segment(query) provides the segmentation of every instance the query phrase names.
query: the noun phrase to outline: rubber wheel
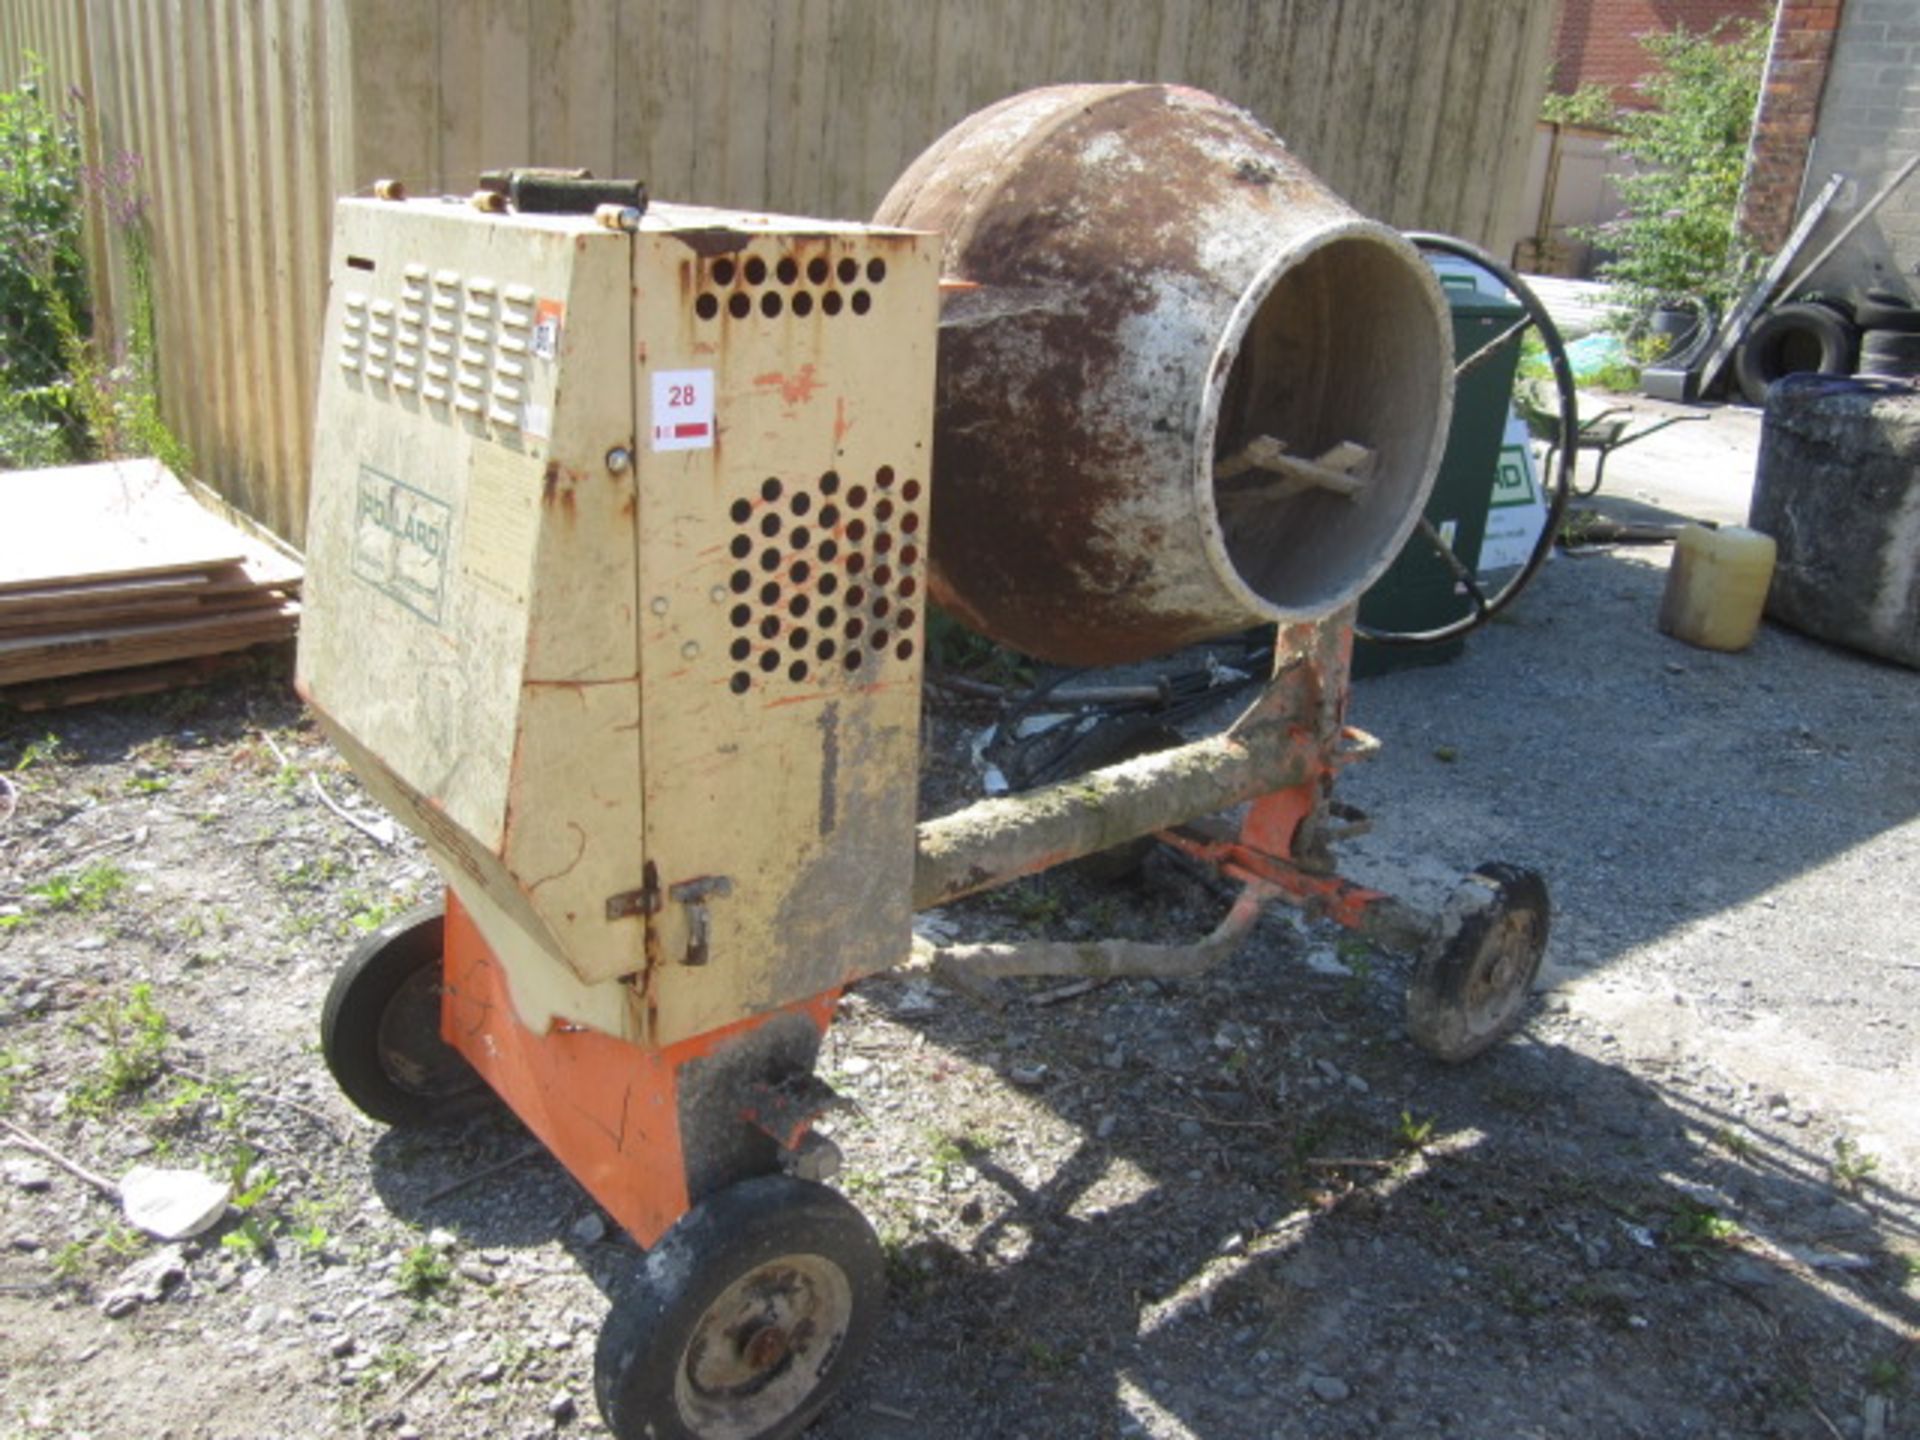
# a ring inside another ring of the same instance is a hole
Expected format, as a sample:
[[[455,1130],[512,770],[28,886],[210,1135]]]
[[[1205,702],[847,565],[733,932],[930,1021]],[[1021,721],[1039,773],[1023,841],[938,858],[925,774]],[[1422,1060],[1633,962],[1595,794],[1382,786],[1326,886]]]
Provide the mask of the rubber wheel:
[[[769,1440],[796,1435],[810,1423],[854,1371],[873,1337],[885,1286],[882,1252],[871,1227],[855,1207],[825,1185],[772,1174],[725,1188],[698,1204],[654,1247],[615,1304],[596,1347],[595,1383],[600,1412],[614,1435],[625,1440]]]
[[[1734,355],[1734,376],[1746,401],[1763,407],[1769,386],[1789,373],[1851,374],[1858,332],[1828,306],[1816,303],[1796,303],[1776,307],[1753,325]]]
[[[394,1126],[415,1126],[447,1120],[471,1112],[488,1094],[484,1081],[440,1035],[440,1021],[444,910],[437,902],[406,913],[363,938],[336,972],[325,1000],[321,1021],[321,1046],[326,1063],[340,1089],[353,1104],[371,1118]]]
[[[1869,360],[1889,360],[1912,363],[1920,360],[1920,334],[1890,330],[1873,330],[1865,333],[1862,339],[1861,358],[1863,369]]]
[[[1855,308],[1855,321],[1864,330],[1879,330],[1906,333],[1920,332],[1920,309],[1891,292],[1871,291]]]
[[[1450,1062],[1465,1061],[1483,1052],[1517,1029],[1545,951],[1551,921],[1546,883],[1536,872],[1499,862],[1478,867],[1459,884],[1441,913],[1438,929],[1419,957],[1407,996],[1407,1025],[1414,1041],[1435,1058]]]

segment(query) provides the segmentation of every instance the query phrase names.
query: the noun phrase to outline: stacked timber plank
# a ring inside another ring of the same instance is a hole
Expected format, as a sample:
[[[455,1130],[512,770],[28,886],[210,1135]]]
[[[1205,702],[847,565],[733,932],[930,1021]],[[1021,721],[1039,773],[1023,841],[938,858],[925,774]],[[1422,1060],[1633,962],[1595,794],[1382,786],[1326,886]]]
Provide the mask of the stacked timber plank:
[[[145,459],[0,474],[0,700],[28,707],[152,690],[200,678],[211,658],[294,636],[298,617],[299,564],[212,513],[156,460]]]

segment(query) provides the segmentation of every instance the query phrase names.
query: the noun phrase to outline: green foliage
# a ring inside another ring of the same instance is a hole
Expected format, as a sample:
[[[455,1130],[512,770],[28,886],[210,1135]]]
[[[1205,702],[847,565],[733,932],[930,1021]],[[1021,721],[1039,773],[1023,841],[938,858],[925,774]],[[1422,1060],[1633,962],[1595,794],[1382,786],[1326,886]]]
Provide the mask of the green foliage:
[[[0,469],[50,465],[73,459],[155,455],[178,473],[190,473],[192,456],[161,420],[156,376],[152,271],[137,157],[124,153],[102,168],[84,166],[81,127],[85,98],[70,90],[67,109],[55,109],[42,95],[44,76],[37,63],[14,91],[0,91]],[[97,210],[118,237],[118,253],[126,282],[124,335],[96,338],[82,240],[90,210]]]
[[[87,914],[100,912],[127,885],[128,877],[125,871],[107,862],[97,862],[79,871],[57,875],[42,883],[28,887],[26,893],[45,902],[49,909],[74,911]]]
[[[98,1032],[105,1049],[90,1075],[70,1095],[69,1105],[76,1113],[100,1114],[126,1095],[145,1088],[161,1073],[171,1032],[166,1015],[153,1002],[151,985],[141,983],[131,986],[124,1001],[111,996],[90,1004],[80,1013],[81,1024]]]
[[[1838,1189],[1857,1192],[1862,1182],[1878,1171],[1880,1162],[1877,1156],[1861,1149],[1849,1138],[1842,1136],[1834,1140],[1835,1157],[1830,1164],[1831,1178]]]
[[[1640,87],[1652,108],[1618,112],[1616,151],[1635,162],[1632,172],[1615,178],[1626,212],[1590,236],[1615,254],[1599,273],[1620,286],[1629,308],[1637,312],[1696,296],[1722,306],[1738,291],[1752,260],[1734,227],[1734,214],[1745,171],[1747,146],[1767,54],[1768,29],[1759,21],[1721,25],[1702,35],[1679,29],[1641,37],[1658,68]]]
[[[1740,1239],[1744,1233],[1737,1223],[1720,1215],[1714,1207],[1684,1201],[1670,1222],[1669,1235],[1677,1251],[1689,1252],[1724,1247]]]
[[[1409,1110],[1403,1109],[1400,1113],[1399,1121],[1396,1131],[1396,1140],[1402,1149],[1410,1151],[1422,1151],[1431,1141],[1435,1122],[1430,1118],[1417,1118]]]
[[[403,1256],[396,1270],[395,1279],[401,1290],[414,1299],[423,1301],[432,1297],[451,1281],[452,1271],[447,1261],[433,1245],[423,1243],[412,1246]]]
[[[1546,96],[1541,109],[1541,118],[1554,123],[1592,128],[1611,129],[1617,124],[1616,111],[1610,87],[1599,83],[1590,83],[1569,94],[1551,93]]]
[[[87,292],[81,249],[85,210],[81,179],[81,139],[76,115],[56,109],[43,95],[46,77],[36,61],[16,89],[0,92],[0,467],[56,463],[70,455],[84,430],[66,370],[65,326],[86,324]]]

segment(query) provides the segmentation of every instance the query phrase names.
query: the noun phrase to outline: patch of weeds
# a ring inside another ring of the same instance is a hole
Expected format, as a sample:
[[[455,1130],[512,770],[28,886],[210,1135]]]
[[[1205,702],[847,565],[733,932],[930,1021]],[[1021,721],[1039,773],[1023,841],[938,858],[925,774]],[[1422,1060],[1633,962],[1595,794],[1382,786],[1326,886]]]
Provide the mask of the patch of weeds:
[[[55,876],[27,889],[26,894],[42,901],[50,910],[69,910],[85,914],[99,913],[127,886],[129,877],[125,871],[108,862],[97,862],[79,871]]]
[[[58,1247],[50,1256],[50,1265],[55,1278],[62,1281],[76,1281],[84,1275],[89,1267],[90,1247],[87,1242],[75,1240]]]
[[[944,1187],[957,1175],[970,1170],[974,1159],[986,1153],[989,1147],[987,1142],[970,1131],[938,1133],[933,1138],[931,1157],[936,1180]]]
[[[883,1187],[878,1177],[867,1171],[853,1166],[843,1170],[838,1179],[839,1187],[850,1195],[878,1195]]]
[[[1701,1252],[1730,1246],[1742,1238],[1745,1232],[1738,1223],[1719,1214],[1715,1207],[1684,1201],[1668,1223],[1668,1235],[1675,1249],[1684,1253]]]
[[[1884,1395],[1892,1395],[1903,1388],[1906,1376],[1904,1368],[1898,1359],[1890,1356],[1880,1356],[1870,1362],[1865,1377],[1865,1383],[1868,1389]]]
[[[376,930],[400,911],[401,907],[397,900],[376,901],[370,899],[361,892],[352,892],[346,898],[345,903],[348,909],[347,923],[349,928],[364,934]]]
[[[311,1255],[320,1255],[333,1240],[326,1223],[339,1208],[339,1201],[302,1197],[292,1202],[289,1219],[285,1227],[286,1234],[305,1252]]]
[[[1722,1124],[1712,1135],[1710,1143],[1727,1154],[1743,1161],[1753,1159],[1757,1148],[1749,1134]]]
[[[279,1176],[254,1147],[243,1141],[237,1144],[227,1159],[227,1175],[234,1192],[231,1204],[242,1213],[241,1223],[221,1237],[222,1247],[250,1258],[270,1257],[274,1252],[272,1219],[261,1208],[279,1185]]]
[[[1415,1152],[1423,1150],[1431,1141],[1435,1122],[1430,1118],[1416,1118],[1410,1111],[1402,1109],[1395,1131],[1395,1139],[1402,1149]]]
[[[244,1106],[237,1084],[229,1080],[207,1081],[188,1076],[177,1077],[164,1094],[155,1096],[142,1103],[139,1114],[161,1130],[182,1131],[189,1130],[205,1119],[222,1133],[237,1136]]]
[[[66,758],[62,753],[64,743],[60,736],[49,731],[42,739],[26,744],[11,767],[12,774],[19,775],[39,765],[59,763]]]
[[[452,1269],[445,1257],[432,1244],[422,1243],[413,1246],[404,1254],[395,1272],[395,1279],[402,1292],[417,1301],[425,1301],[432,1298],[448,1285],[452,1278]]]
[[[99,1235],[89,1240],[74,1240],[53,1251],[49,1259],[54,1276],[60,1281],[74,1283],[82,1281],[93,1271],[104,1266],[124,1263],[145,1250],[150,1242],[144,1234],[123,1221],[116,1219]]]
[[[137,795],[162,793],[169,790],[173,783],[170,777],[162,775],[144,775],[136,773],[127,777],[123,787],[128,793]]]
[[[1829,1164],[1830,1177],[1836,1188],[1849,1193],[1857,1192],[1863,1182],[1878,1171],[1880,1163],[1877,1155],[1860,1149],[1856,1143],[1842,1135],[1834,1140],[1835,1157]]]
[[[151,985],[143,982],[130,987],[124,1000],[109,995],[81,1010],[79,1024],[96,1032],[106,1048],[89,1076],[69,1095],[68,1109],[81,1114],[100,1114],[126,1096],[147,1087],[164,1067],[170,1032],[168,1019],[153,1001]]]

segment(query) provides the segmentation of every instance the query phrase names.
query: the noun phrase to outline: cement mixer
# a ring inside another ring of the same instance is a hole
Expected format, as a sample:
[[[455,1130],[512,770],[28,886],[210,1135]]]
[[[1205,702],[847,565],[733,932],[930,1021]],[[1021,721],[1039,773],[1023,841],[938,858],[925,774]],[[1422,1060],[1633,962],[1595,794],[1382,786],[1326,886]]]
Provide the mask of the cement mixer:
[[[813,1067],[840,996],[867,974],[921,964],[965,987],[999,975],[1198,975],[1233,952],[1271,902],[1288,902],[1418,956],[1408,1004],[1413,1036],[1443,1059],[1475,1055],[1515,1026],[1548,934],[1545,886],[1513,866],[1483,867],[1434,915],[1339,878],[1327,849],[1330,781],[1376,743],[1343,723],[1353,602],[1415,526],[1445,435],[1453,371],[1442,296],[1412,245],[1345,207],[1249,115],[1211,96],[1166,85],[1062,86],[1018,96],[962,122],[904,174],[871,226],[648,203],[642,189],[545,171],[498,175],[468,204],[392,197],[341,202],[335,233],[298,685],[367,788],[424,839],[446,881],[445,901],[377,931],[340,968],[321,1016],[324,1058],[350,1100],[388,1124],[426,1124],[495,1091],[648,1253],[601,1332],[597,1399],[617,1436],[787,1437],[817,1415],[872,1342],[884,1275],[872,1227],[827,1181],[840,1157],[813,1125],[837,1100]],[[1138,659],[1263,622],[1278,627],[1272,673],[1257,699],[1222,733],[921,824],[915,814],[928,599],[1006,645],[1076,664]],[[1237,895],[1212,932],[1183,947],[1117,941],[936,946],[914,938],[914,913],[1148,835],[1226,876]]]

